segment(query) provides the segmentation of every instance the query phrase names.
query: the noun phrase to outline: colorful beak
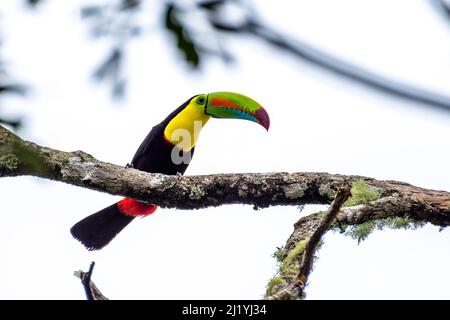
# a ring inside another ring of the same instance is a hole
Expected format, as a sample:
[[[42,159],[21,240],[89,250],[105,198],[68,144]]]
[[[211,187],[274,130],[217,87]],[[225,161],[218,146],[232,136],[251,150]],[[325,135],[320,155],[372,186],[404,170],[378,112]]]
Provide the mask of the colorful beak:
[[[268,130],[270,125],[270,119],[268,114],[264,108],[259,103],[248,97],[237,93],[227,92],[216,92],[208,94],[207,101],[205,108],[205,113],[215,118],[221,118],[250,120],[259,124]]]

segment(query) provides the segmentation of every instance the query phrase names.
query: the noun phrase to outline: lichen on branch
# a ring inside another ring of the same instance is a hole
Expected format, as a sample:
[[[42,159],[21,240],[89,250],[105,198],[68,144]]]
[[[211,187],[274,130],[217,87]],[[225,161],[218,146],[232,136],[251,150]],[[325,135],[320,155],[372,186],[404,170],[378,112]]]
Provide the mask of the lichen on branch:
[[[352,187],[352,196],[339,211],[332,227],[347,228],[349,235],[359,240],[376,228],[386,227],[412,227],[426,222],[445,227],[450,225],[450,192],[420,188],[403,182],[391,181],[382,181],[367,177],[324,173],[306,172],[288,173],[284,172],[264,173],[222,174],[190,176],[171,176],[155,173],[148,173],[100,161],[82,151],[66,152],[42,146],[22,139],[0,125],[0,178],[28,175],[62,182],[77,186],[111,194],[128,197],[167,208],[196,209],[227,204],[248,204],[258,208],[281,205],[330,204],[342,188]],[[280,262],[280,272],[268,283],[266,295],[273,296],[280,287],[292,285],[293,275],[301,269],[300,260],[312,236],[326,216],[327,212],[318,212],[301,218],[294,226],[294,230],[283,248],[277,251],[277,257]]]
[[[402,182],[376,180],[368,177],[308,172],[288,173],[284,172],[268,173],[221,174],[190,176],[170,176],[154,173],[153,174],[100,161],[83,151],[65,152],[42,146],[22,139],[0,125],[0,177],[28,175],[64,182],[72,185],[131,198],[155,204],[161,207],[185,209],[196,209],[227,204],[248,204],[258,208],[279,205],[330,204],[339,188],[354,184],[353,188],[361,191],[359,197],[369,195],[369,203],[344,207],[336,220],[349,225],[360,224],[368,220],[386,218],[391,216],[408,217],[416,220],[429,222],[442,226],[450,225],[450,193],[416,187]],[[316,216],[310,216],[308,220],[310,224],[314,224]]]

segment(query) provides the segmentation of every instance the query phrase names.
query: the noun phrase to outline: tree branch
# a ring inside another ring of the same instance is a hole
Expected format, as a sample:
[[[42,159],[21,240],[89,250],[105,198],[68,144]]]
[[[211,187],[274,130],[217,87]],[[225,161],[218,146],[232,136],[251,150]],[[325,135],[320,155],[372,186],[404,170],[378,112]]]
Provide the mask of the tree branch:
[[[53,149],[23,140],[8,130],[0,126],[0,177],[29,175],[67,183],[72,185],[117,195],[129,197],[167,208],[196,209],[227,204],[252,204],[256,209],[276,205],[328,204],[333,200],[337,191],[343,187],[351,185],[356,181],[363,181],[370,189],[375,190],[380,194],[380,199],[363,206],[356,206],[344,209],[338,217],[339,221],[346,224],[359,224],[369,219],[392,216],[405,216],[443,226],[450,225],[450,192],[438,191],[416,187],[402,182],[390,181],[380,181],[368,177],[322,173],[260,173],[224,174],[189,176],[170,176],[159,174],[152,174],[103,162],[82,151],[66,152]]]
[[[91,280],[92,275],[94,266],[95,266],[95,262],[92,262],[91,264],[88,272],[84,272],[81,270],[73,272],[75,276],[80,279],[86,294],[87,300],[108,300]]]
[[[414,192],[410,193],[407,192],[401,195],[396,193],[369,202],[351,206],[337,207],[340,203],[333,203],[327,212],[318,212],[301,218],[294,225],[294,230],[283,248],[274,253],[280,264],[278,272],[269,282],[266,293],[266,299],[297,299],[305,297],[304,287],[308,278],[301,275],[311,271],[311,264],[305,262],[314,260],[314,252],[322,243],[317,244],[314,250],[307,249],[308,245],[323,229],[323,222],[331,220],[330,212],[333,208],[337,211],[336,222],[330,225],[327,230],[331,227],[340,229],[349,225],[360,225],[366,223],[373,224],[378,221],[385,221],[383,225],[387,226],[391,223],[400,222],[400,226],[393,226],[397,228],[409,228],[410,224],[419,225],[425,222],[437,223],[428,220],[426,206],[418,206],[414,199],[418,196]],[[442,191],[442,204],[448,208],[443,210],[448,212],[449,194]],[[355,185],[352,189],[352,200],[355,196]],[[404,184],[405,190],[409,189],[410,185]],[[304,256],[313,256],[312,259]]]
[[[225,23],[215,15],[210,15],[210,22],[217,30],[230,33],[243,34],[248,34],[264,41],[274,47],[290,53],[299,58],[324,69],[377,90],[386,93],[412,101],[421,103],[432,107],[450,111],[450,96],[422,88],[414,86],[405,82],[395,80],[374,72],[352,63],[339,58],[299,40],[290,39],[274,29],[271,28],[252,17],[240,25],[232,25]]]
[[[417,187],[406,183],[394,181],[382,181],[367,177],[324,173],[286,173],[282,172],[274,173],[223,174],[191,176],[170,176],[159,174],[152,174],[103,162],[82,151],[66,152],[53,149],[23,140],[10,131],[0,126],[0,177],[9,177],[27,175],[40,177],[112,194],[129,197],[168,208],[196,209],[227,204],[250,204],[257,208],[278,205],[329,204],[336,197],[328,212],[318,212],[302,218],[294,225],[294,230],[284,246],[277,254],[281,264],[279,273],[270,282],[265,296],[272,299],[303,298],[303,290],[282,290],[299,287],[298,278],[305,284],[312,265],[312,257],[322,234],[329,229],[330,224],[337,213],[335,225],[356,225],[380,219],[404,217],[418,221],[427,222],[444,227],[450,225],[450,193]],[[344,194],[352,185],[352,201],[342,208],[342,204],[345,200]],[[79,277],[93,285],[88,274],[79,273]],[[90,284],[88,292],[94,298]],[[304,257],[305,248],[308,255]],[[337,192],[342,189],[341,195]]]
[[[300,267],[299,273],[297,277],[303,289],[306,284],[310,273],[312,269],[313,257],[317,247],[323,236],[329,229],[334,219],[335,219],[344,203],[350,196],[351,192],[349,187],[345,187],[339,190],[334,200],[330,206],[326,214],[315,231],[313,233],[306,244],[304,253]]]
[[[348,187],[344,187],[338,191],[335,198],[317,227],[312,233],[312,234],[296,244],[297,248],[291,251],[297,256],[294,256],[290,252],[285,258],[288,260],[288,265],[284,264],[280,269],[280,273],[289,277],[288,267],[292,268],[291,264],[296,267],[294,259],[301,262],[299,266],[299,270],[297,275],[291,279],[288,280],[287,284],[276,292],[267,297],[269,300],[290,299],[301,299],[305,297],[304,290],[310,273],[311,273],[314,260],[314,256],[316,251],[320,245],[321,240],[324,235],[330,228],[334,219],[335,219],[344,203],[351,196],[351,189]],[[287,259],[290,253],[291,259]],[[273,288],[270,288],[270,294]],[[286,279],[281,280],[286,281]]]

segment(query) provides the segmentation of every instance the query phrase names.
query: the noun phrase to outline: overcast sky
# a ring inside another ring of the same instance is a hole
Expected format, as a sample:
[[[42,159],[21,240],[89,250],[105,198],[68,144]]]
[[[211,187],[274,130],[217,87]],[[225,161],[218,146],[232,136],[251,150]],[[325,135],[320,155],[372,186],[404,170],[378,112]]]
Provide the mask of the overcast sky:
[[[5,1],[0,10],[3,41],[2,52],[12,74],[32,87],[32,93],[26,98],[4,98],[1,102],[1,115],[25,115],[25,126],[19,133],[22,137],[61,150],[83,150],[104,161],[123,165],[129,162],[138,146],[151,128],[193,94],[217,91],[234,91],[246,94],[263,104],[271,117],[270,132],[246,121],[211,120],[201,133],[193,160],[186,175],[231,172],[300,171],[321,171],[403,181],[427,188],[450,190],[450,114],[381,94],[334,76],[249,38],[226,38],[224,44],[237,58],[235,65],[226,65],[218,60],[208,60],[201,73],[192,73],[181,60],[170,37],[161,29],[157,5],[150,6],[145,17],[146,36],[129,43],[125,73],[130,80],[128,94],[122,103],[112,102],[107,86],[91,81],[90,75],[111,48],[109,41],[94,41],[88,37],[88,25],[79,19],[79,3],[47,0],[36,12],[26,11],[19,1]],[[277,207],[256,211],[249,206],[237,205],[194,211],[159,209],[152,216],[134,221],[106,249],[90,253],[69,234],[70,227],[80,219],[116,201],[120,198],[55,182],[26,177],[0,179],[2,222],[0,226],[0,298],[85,299],[84,291],[72,271],[88,268],[90,261],[97,261],[93,279],[106,296],[113,299],[199,299],[258,299],[263,296],[267,282],[276,273],[276,264],[271,254],[286,241],[299,217],[326,208],[322,206],[308,206],[300,213],[296,207]],[[436,13],[428,1],[416,0],[276,1],[254,1],[262,18],[287,33],[349,60],[386,75],[450,95],[450,25]],[[439,231],[434,225],[414,231],[377,231],[361,244],[345,236],[330,232],[326,236],[307,291],[309,299],[350,298],[450,298],[450,230]]]

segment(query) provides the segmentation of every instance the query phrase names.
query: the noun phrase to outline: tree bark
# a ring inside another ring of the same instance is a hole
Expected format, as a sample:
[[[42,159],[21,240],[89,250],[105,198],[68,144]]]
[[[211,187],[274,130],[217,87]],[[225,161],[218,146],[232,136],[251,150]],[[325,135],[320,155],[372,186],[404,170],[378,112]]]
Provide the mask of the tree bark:
[[[300,240],[295,246],[299,249],[294,249],[284,253],[284,261],[279,271],[279,278],[281,281],[278,285],[278,290],[274,293],[274,287],[270,288],[266,295],[266,299],[303,299],[305,296],[305,289],[309,276],[312,271],[314,261],[315,253],[320,245],[322,238],[329,229],[344,204],[351,194],[351,187],[344,187],[338,191],[334,199],[325,215],[318,225],[311,234],[307,234],[305,238]],[[297,274],[293,277],[291,271],[296,269],[296,264],[295,259],[297,263],[301,261],[299,265]],[[293,258],[286,262],[289,255]],[[283,286],[280,285],[285,282],[287,283]],[[295,256],[291,253],[294,252]],[[288,263],[291,265],[286,265]]]
[[[252,204],[255,209],[278,205],[329,204],[333,201],[338,191],[352,187],[357,183],[362,183],[369,192],[375,193],[377,197],[355,205],[340,207],[336,216],[335,225],[356,225],[371,221],[395,217],[405,217],[412,220],[431,223],[443,227],[450,225],[450,192],[420,188],[403,182],[391,181],[383,181],[361,176],[308,172],[287,173],[283,172],[267,173],[223,174],[190,176],[169,176],[161,174],[153,174],[100,161],[82,151],[66,152],[53,149],[23,140],[0,125],[0,177],[9,177],[27,175],[63,182],[76,186],[127,197],[154,204],[164,208],[197,209],[228,204]],[[318,212],[302,218],[294,225],[294,231],[280,253],[280,260],[284,261],[289,260],[289,264],[280,270],[278,284],[266,292],[268,298],[292,299],[303,298],[297,292],[286,290],[280,295],[280,289],[293,288],[298,278],[298,272],[306,245],[323,220],[327,216],[327,212]],[[322,234],[328,230],[330,220],[322,230]]]
[[[82,284],[85,291],[87,300],[109,300],[107,299],[93,282],[91,279],[95,262],[92,262],[91,264],[88,272],[83,272],[85,271],[79,270],[74,272],[74,276],[75,276],[80,279]]]
[[[450,224],[450,192],[425,189],[401,182],[393,181],[383,181],[360,176],[307,172],[287,173],[283,172],[267,173],[223,174],[190,176],[170,176],[154,173],[148,173],[100,161],[83,151],[66,152],[53,149],[23,140],[0,125],[0,177],[28,175],[67,183],[72,185],[117,195],[121,195],[154,204],[164,208],[196,209],[227,204],[249,204],[259,208],[277,205],[330,204],[338,190],[357,181],[364,181],[369,188],[378,191],[381,198],[366,205],[344,208],[337,218],[347,224],[358,224],[373,218],[385,218],[391,216],[408,216],[435,224],[445,226]]]

